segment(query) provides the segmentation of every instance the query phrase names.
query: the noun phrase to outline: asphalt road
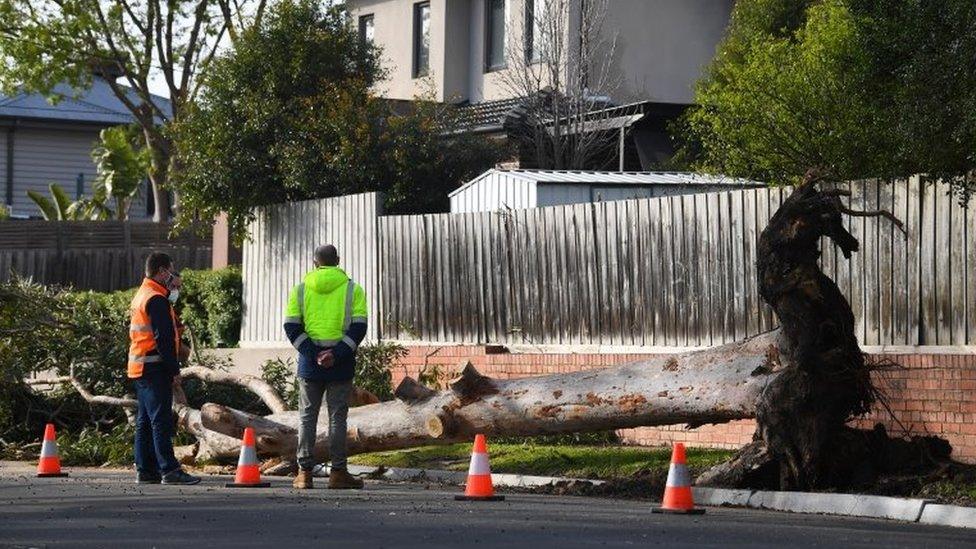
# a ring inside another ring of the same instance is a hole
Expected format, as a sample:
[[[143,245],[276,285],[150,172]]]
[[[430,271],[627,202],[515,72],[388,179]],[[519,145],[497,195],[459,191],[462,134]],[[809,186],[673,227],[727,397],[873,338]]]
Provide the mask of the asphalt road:
[[[287,479],[271,479],[271,489],[224,489],[225,477],[207,477],[201,485],[190,487],[140,486],[133,484],[130,474],[92,469],[72,469],[68,479],[37,479],[24,464],[1,463],[0,468],[0,547],[45,547],[49,546],[222,548],[331,546],[412,547],[472,546],[549,547],[661,546],[666,547],[939,547],[976,547],[974,531],[883,521],[792,514],[738,509],[710,508],[704,516],[651,515],[649,503],[595,498],[510,494],[504,502],[490,503],[454,502],[455,489],[370,482],[363,492],[338,492],[321,489],[300,492],[292,490]]]

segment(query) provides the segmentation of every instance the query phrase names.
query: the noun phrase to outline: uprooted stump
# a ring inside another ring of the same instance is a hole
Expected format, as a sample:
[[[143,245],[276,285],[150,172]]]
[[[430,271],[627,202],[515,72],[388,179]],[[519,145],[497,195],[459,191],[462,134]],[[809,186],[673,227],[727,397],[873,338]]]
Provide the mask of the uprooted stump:
[[[847,259],[858,249],[858,241],[844,228],[843,215],[889,217],[901,228],[901,223],[887,212],[856,212],[843,206],[839,197],[850,193],[835,189],[821,189],[812,174],[783,203],[759,238],[757,258],[759,290],[764,301],[775,311],[781,327],[776,346],[778,376],[772,377],[761,393],[756,406],[757,430],[753,442],[740,450],[734,458],[699,477],[699,483],[760,488],[803,489],[852,487],[872,484],[879,475],[927,467],[949,456],[948,443],[932,437],[920,437],[909,440],[892,440],[881,426],[872,431],[860,431],[846,426],[851,419],[866,414],[883,396],[871,385],[872,365],[866,363],[855,336],[854,317],[849,303],[835,283],[819,267],[821,240],[838,247]]]

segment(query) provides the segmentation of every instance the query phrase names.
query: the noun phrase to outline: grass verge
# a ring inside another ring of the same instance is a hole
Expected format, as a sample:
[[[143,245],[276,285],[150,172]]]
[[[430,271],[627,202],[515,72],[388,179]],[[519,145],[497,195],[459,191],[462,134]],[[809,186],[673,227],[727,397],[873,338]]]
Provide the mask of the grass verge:
[[[670,461],[670,449],[617,446],[572,446],[525,443],[519,444],[498,443],[489,445],[492,472],[602,479],[630,478],[636,475],[666,475]],[[351,457],[350,462],[361,465],[415,468],[442,469],[461,471],[467,470],[472,445],[464,443],[442,446],[427,446],[396,451],[370,453]],[[687,454],[689,468],[694,471],[706,469],[729,458],[732,451],[689,448]]]

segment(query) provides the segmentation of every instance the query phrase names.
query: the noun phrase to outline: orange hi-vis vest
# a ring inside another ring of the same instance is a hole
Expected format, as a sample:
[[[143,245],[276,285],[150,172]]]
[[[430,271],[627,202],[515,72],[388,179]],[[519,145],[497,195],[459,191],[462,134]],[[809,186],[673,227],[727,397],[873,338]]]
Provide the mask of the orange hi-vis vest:
[[[149,300],[157,295],[167,299],[168,291],[160,283],[146,277],[134,296],[130,306],[130,344],[127,369],[129,378],[140,378],[143,373],[144,365],[148,363],[161,362],[162,358],[157,351],[150,318],[146,308]],[[176,318],[174,309],[170,306],[170,314],[173,324],[173,331],[176,335],[175,348],[177,356],[179,356],[180,340],[180,325]]]

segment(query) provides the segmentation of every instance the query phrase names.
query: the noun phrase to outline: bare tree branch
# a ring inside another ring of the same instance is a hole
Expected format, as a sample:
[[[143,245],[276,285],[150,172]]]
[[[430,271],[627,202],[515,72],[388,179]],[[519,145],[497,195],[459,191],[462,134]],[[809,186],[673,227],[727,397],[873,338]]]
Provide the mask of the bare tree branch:
[[[841,204],[839,208],[842,213],[854,217],[883,217],[889,219],[903,234],[907,235],[907,231],[904,227],[904,223],[892,213],[884,209],[871,211],[863,211],[853,210]]]

